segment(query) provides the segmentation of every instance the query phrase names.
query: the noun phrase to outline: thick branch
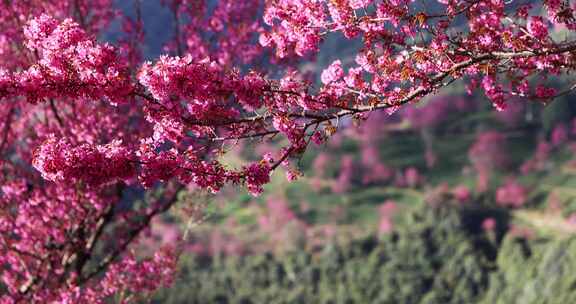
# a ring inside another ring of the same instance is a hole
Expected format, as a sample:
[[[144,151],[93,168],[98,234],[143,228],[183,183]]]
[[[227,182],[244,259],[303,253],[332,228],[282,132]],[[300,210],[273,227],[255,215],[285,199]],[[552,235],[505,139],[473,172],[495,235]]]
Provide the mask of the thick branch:
[[[15,109],[13,106],[9,111],[5,118],[3,131],[2,134],[2,140],[0,143],[0,154],[1,156],[2,152],[7,144],[8,138],[9,133],[10,133],[12,117],[14,115]]]
[[[105,256],[95,269],[78,278],[77,284],[82,285],[106,270],[110,264],[123,254],[126,250],[140,234],[143,230],[147,228],[154,217],[167,211],[177,202],[178,195],[185,187],[180,185],[177,189],[173,190],[173,194],[166,199],[163,203],[158,202],[159,206],[146,215],[140,222],[138,226],[134,228],[116,249]]]

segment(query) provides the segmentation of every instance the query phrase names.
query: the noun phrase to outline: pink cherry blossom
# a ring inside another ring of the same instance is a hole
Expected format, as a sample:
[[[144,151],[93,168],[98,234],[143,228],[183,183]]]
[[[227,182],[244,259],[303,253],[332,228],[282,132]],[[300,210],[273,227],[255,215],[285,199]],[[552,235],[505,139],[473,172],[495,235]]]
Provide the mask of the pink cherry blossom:
[[[495,219],[493,218],[486,218],[482,223],[482,227],[485,231],[489,232],[493,232],[495,229],[497,225],[497,223]]]
[[[391,232],[393,228],[392,218],[395,212],[397,211],[398,207],[396,202],[389,200],[380,205],[378,210],[379,214],[379,219],[378,230],[379,234],[383,234]]]
[[[336,60],[338,61],[333,62],[328,68],[323,71],[321,77],[322,83],[326,84],[326,85],[336,81],[342,78],[344,74],[343,69],[342,69],[340,60]]]
[[[527,27],[529,32],[536,38],[538,39],[545,40],[548,36],[548,28],[544,22],[544,21],[542,17],[532,16],[528,21]]]
[[[452,189],[452,192],[455,198],[461,203],[469,202],[471,198],[471,192],[469,188],[463,185],[460,185]]]
[[[496,203],[503,206],[520,207],[526,203],[527,199],[528,191],[520,184],[513,180],[507,180],[505,184],[498,188],[496,192]]]

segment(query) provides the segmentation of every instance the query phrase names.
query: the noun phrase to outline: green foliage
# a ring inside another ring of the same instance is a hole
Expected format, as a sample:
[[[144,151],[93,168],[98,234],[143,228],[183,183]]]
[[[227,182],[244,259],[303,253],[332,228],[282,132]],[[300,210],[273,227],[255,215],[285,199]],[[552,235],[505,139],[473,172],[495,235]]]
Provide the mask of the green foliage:
[[[574,270],[576,262],[576,238],[572,237],[567,239],[552,241],[539,240],[530,242],[523,239],[509,237],[503,242],[498,259],[498,272],[494,274],[490,281],[490,286],[483,303],[554,303],[576,303],[576,274]]]
[[[510,215],[505,210],[491,209],[474,209],[444,205],[435,207],[423,205],[403,215],[395,232],[379,238],[371,235],[343,244],[331,244],[318,253],[301,250],[283,254],[265,254],[245,256],[187,257],[182,260],[180,276],[174,286],[156,295],[154,301],[158,303],[423,303],[429,304],[446,303],[529,303],[576,303],[576,237],[557,239],[527,239],[505,233]],[[481,229],[481,222],[489,216],[498,220],[498,231],[484,233]]]
[[[181,275],[173,288],[158,295],[157,300],[163,303],[469,303],[480,299],[481,293],[487,287],[490,262],[484,252],[476,248],[480,242],[472,238],[463,222],[463,214],[460,209],[449,207],[427,207],[407,214],[397,232],[378,238],[373,235],[342,245],[333,244],[316,253],[301,251],[280,255],[271,254],[239,257],[189,258],[183,261]],[[490,246],[488,242],[484,242],[485,246]]]

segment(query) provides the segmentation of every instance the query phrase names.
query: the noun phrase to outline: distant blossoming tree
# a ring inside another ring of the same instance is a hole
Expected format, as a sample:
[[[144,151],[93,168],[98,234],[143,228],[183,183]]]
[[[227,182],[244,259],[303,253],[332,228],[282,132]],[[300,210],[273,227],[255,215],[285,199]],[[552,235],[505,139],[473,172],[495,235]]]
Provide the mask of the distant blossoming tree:
[[[146,259],[133,253],[140,236],[154,217],[169,210],[189,186],[216,192],[227,184],[243,185],[255,195],[261,192],[272,171],[282,165],[292,171],[292,164],[312,143],[320,144],[333,134],[346,116],[360,123],[370,111],[385,110],[390,114],[403,105],[416,102],[459,80],[471,89],[480,88],[498,110],[504,109],[510,97],[546,101],[570,92],[575,86],[559,87],[567,75],[573,75],[576,65],[576,21],[570,1],[550,0],[528,2],[496,0],[441,0],[433,1],[387,0],[221,0],[214,4],[201,0],[166,0],[162,2],[173,11],[174,38],[166,47],[166,54],[150,62],[142,62],[143,24],[139,13],[130,19],[114,9],[111,0],[4,1],[0,2],[0,264],[0,303],[34,302],[101,303],[115,297],[126,303],[169,283],[178,253],[177,247],[163,247]],[[295,67],[315,57],[327,36],[340,35],[363,44],[348,68],[337,59],[319,75],[320,85],[311,84]],[[235,168],[222,163],[221,157],[235,142],[284,138],[278,151],[258,156],[261,160]],[[118,19],[124,33],[115,45],[98,41],[99,35]],[[128,192],[142,188],[147,189],[146,205],[131,209]],[[556,37],[551,28],[566,32]]]

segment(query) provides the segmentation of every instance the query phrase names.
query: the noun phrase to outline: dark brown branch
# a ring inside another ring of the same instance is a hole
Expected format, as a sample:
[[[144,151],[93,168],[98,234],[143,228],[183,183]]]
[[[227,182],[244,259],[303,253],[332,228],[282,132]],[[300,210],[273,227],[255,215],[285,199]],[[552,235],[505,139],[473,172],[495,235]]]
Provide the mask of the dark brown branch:
[[[59,126],[63,128],[64,127],[64,123],[62,119],[59,114],[58,110],[55,105],[55,103],[53,99],[51,99],[49,103],[50,103],[50,106],[51,110],[59,125]]]
[[[136,228],[132,230],[119,246],[114,250],[103,258],[99,265],[92,271],[78,278],[77,284],[82,285],[106,270],[108,266],[124,253],[129,246],[140,234],[145,228],[147,228],[154,217],[169,210],[178,200],[178,195],[184,188],[184,186],[180,185],[174,191],[172,195],[162,203],[158,202],[159,206],[144,217]]]
[[[1,156],[2,152],[7,144],[8,138],[10,132],[11,126],[12,116],[14,115],[15,109],[13,106],[9,111],[5,118],[3,131],[2,136],[2,140],[0,143],[0,154]]]
[[[252,134],[237,136],[222,137],[208,138],[202,138],[200,139],[205,139],[211,141],[225,141],[230,140],[249,139],[260,138],[271,135],[275,135],[279,133],[279,131],[277,130],[268,130],[270,131],[265,131]]]
[[[82,12],[80,1],[81,0],[74,0],[74,7],[73,5],[74,10],[74,14],[78,19],[78,21],[80,25],[82,28],[86,28],[86,23],[85,18]]]
[[[173,3],[175,3],[173,7],[172,8],[174,27],[174,31],[176,48],[177,56],[182,56],[183,54],[183,49],[181,41],[180,17],[179,9],[180,3],[176,1]]]
[[[95,232],[92,235],[87,242],[85,248],[79,249],[84,251],[78,253],[78,257],[76,263],[76,274],[80,277],[85,266],[89,262],[93,255],[93,252],[105,229],[112,221],[114,217],[114,205],[109,205],[103,215],[99,220],[96,226]]]

